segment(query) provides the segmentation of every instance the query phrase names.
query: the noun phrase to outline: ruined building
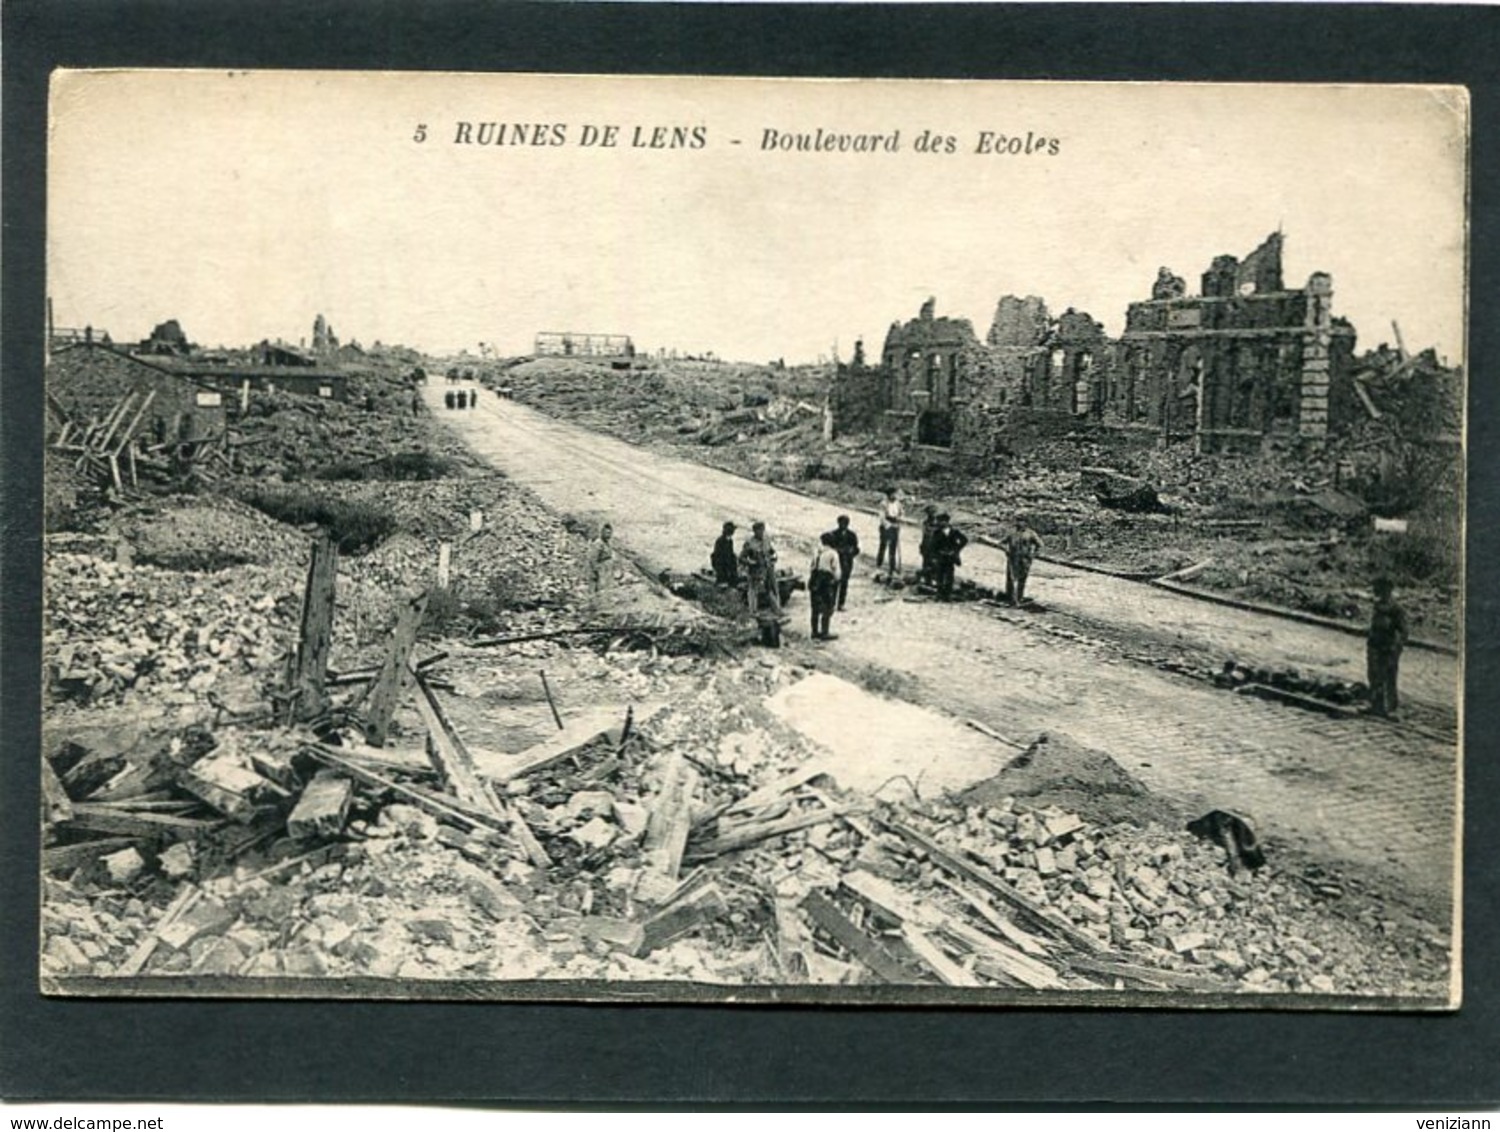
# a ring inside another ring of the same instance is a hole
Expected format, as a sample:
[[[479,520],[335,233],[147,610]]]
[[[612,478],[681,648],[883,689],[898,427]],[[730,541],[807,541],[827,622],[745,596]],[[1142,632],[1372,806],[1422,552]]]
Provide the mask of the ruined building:
[[[980,462],[1001,451],[1018,435],[1078,430],[1136,432],[1163,440],[1193,439],[1200,451],[1244,451],[1277,436],[1318,439],[1343,426],[1356,407],[1350,371],[1355,335],[1352,326],[1331,314],[1332,278],[1315,272],[1303,289],[1286,290],[1282,277],[1282,235],[1276,232],[1243,260],[1221,254],[1202,276],[1201,294],[1189,297],[1184,280],[1162,267],[1148,299],[1129,304],[1124,335],[1116,342],[1090,314],[1069,308],[1054,318],[1041,297],[1002,297],[983,343],[966,319],[937,317],[930,298],[916,319],[890,327],[877,370],[858,363],[841,368],[830,399],[834,432],[875,431]]]
[[[1297,436],[1316,439],[1344,426],[1354,408],[1350,372],[1356,332],[1345,320],[1332,316],[1332,277],[1315,272],[1301,289],[1286,289],[1282,275],[1282,234],[1274,233],[1242,261],[1228,255],[1217,256],[1202,277],[1201,294],[1187,297],[1184,282],[1162,267],[1150,299],[1130,304],[1121,341],[1122,378],[1107,392],[1104,419],[1113,423],[1150,427],[1170,437],[1195,436],[1202,451],[1231,451],[1257,447],[1269,436]]]
[[[326,358],[338,352],[340,345],[339,340],[332,327],[320,312],[315,317],[312,339],[312,352],[320,358]]]

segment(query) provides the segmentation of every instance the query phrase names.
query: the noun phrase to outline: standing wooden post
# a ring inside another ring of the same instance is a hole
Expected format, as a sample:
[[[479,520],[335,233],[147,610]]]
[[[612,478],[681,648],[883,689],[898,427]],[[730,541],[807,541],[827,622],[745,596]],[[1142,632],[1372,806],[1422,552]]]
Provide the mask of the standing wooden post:
[[[299,640],[290,689],[297,695],[293,713],[296,720],[311,719],[326,710],[328,703],[325,685],[334,611],[337,551],[330,535],[325,531],[314,541],[302,609]]]
[[[413,677],[409,667],[411,655],[428,602],[428,595],[424,593],[401,608],[392,637],[391,644],[373,688],[364,728],[366,740],[371,746],[382,747],[386,739],[394,711],[412,685]]]
[[[450,542],[444,541],[439,544],[439,553],[437,569],[437,584],[439,588],[445,589],[449,588],[451,577],[451,554],[452,548]]]

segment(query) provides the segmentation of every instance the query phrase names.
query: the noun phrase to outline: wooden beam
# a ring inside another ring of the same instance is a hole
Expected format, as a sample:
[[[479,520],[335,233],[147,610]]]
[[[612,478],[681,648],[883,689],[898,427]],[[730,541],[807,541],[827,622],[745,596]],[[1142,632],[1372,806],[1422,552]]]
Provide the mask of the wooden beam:
[[[745,848],[769,838],[815,826],[839,816],[841,811],[825,807],[793,814],[773,821],[751,823],[732,830],[711,841],[693,848],[686,853],[688,863],[701,862],[723,854]]]
[[[384,746],[395,710],[411,687],[413,680],[412,652],[430,597],[424,592],[418,598],[403,605],[392,633],[391,642],[370,694],[369,706],[364,718],[364,734],[368,743],[376,748]]]
[[[344,758],[338,749],[315,743],[304,743],[302,749],[326,765],[342,771],[357,781],[374,789],[388,791],[439,819],[473,829],[485,829],[504,834],[508,832],[501,820],[476,814],[420,789],[400,783],[357,762]]]
[[[328,533],[324,531],[313,543],[304,595],[291,688],[297,695],[292,709],[295,720],[307,721],[325,712],[329,706],[325,683],[331,642],[334,611],[337,559],[337,549]]]
[[[444,712],[435,694],[420,675],[413,673],[418,691],[418,707],[428,728],[428,754],[447,785],[461,801],[482,813],[499,818],[508,825],[513,836],[519,841],[531,863],[542,868],[550,867],[553,861],[522,816],[502,802],[488,782],[479,775],[471,755]]]
[[[127,837],[108,837],[73,844],[44,848],[42,852],[42,865],[45,872],[64,872],[90,863],[100,856],[138,845],[138,839]]]
[[[644,841],[644,854],[648,867],[670,879],[675,879],[680,871],[687,840],[691,827],[691,801],[698,783],[698,774],[678,751],[669,757],[664,770],[662,785],[651,812]]]
[[[225,824],[222,820],[202,820],[152,812],[128,811],[92,803],[75,803],[72,818],[65,825],[72,828],[86,829],[101,833],[132,837],[164,838],[187,838],[196,837],[220,828]]]
[[[451,723],[433,691],[421,677],[411,673],[417,687],[417,706],[428,732],[427,752],[447,788],[462,802],[473,809],[500,817],[500,804],[492,789],[482,780],[467,749]]]
[[[826,934],[883,982],[895,984],[915,983],[920,981],[881,946],[863,933],[819,890],[811,890],[799,905],[814,926]]]

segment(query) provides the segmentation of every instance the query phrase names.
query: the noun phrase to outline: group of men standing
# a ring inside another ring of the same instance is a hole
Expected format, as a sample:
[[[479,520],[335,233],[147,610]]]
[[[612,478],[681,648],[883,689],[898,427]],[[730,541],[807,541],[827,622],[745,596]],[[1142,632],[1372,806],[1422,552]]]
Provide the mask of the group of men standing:
[[[752,536],[737,550],[735,544],[736,524],[726,521],[709,558],[717,584],[729,588],[745,585],[748,609],[755,616],[763,611],[780,615],[776,551],[761,521],[752,525]],[[846,608],[849,583],[861,546],[848,515],[839,515],[834,528],[820,535],[811,557],[807,581],[811,608],[811,636],[818,640],[830,640],[832,615]],[[933,587],[940,601],[952,601],[956,573],[969,537],[953,524],[951,516],[931,505],[926,506],[920,542],[921,580]],[[904,519],[903,506],[894,488],[887,489],[879,515],[879,542],[876,555],[876,579],[891,583],[899,576],[901,530]],[[1007,593],[1013,605],[1022,603],[1032,563],[1041,549],[1041,539],[1022,518],[1006,537]]]

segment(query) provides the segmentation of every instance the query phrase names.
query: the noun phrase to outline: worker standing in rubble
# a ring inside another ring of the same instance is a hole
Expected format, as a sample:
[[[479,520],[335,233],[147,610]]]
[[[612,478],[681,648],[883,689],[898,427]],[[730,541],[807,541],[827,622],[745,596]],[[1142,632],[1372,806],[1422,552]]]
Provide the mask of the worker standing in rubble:
[[[776,552],[766,532],[765,522],[755,521],[752,525],[752,537],[745,542],[742,548],[739,561],[744,573],[747,584],[747,600],[750,613],[756,614],[763,603],[769,612],[780,615],[780,602],[776,574]]]
[[[834,532],[825,532],[820,538],[820,545],[815,549],[810,566],[808,584],[811,607],[811,637],[816,640],[829,640],[834,639],[830,631],[831,623],[839,588],[839,580],[842,569],[840,555],[835,546]]]
[[[1370,691],[1369,714],[1393,718],[1398,707],[1397,687],[1400,657],[1408,636],[1408,624],[1406,612],[1394,599],[1392,581],[1386,577],[1379,577],[1374,583],[1375,602],[1367,638],[1367,681]]]
[[[1042,548],[1042,538],[1030,527],[1027,516],[1018,516],[1014,526],[1008,533],[1005,540],[1005,548],[1007,559],[1006,594],[1012,606],[1019,606],[1024,599],[1026,585],[1032,563]]]
[[[735,524],[731,521],[723,524],[721,535],[714,544],[711,555],[711,565],[717,585],[733,588],[739,584],[738,560],[734,545]]]
[[[885,501],[881,509],[876,567],[877,574],[883,564],[888,563],[887,582],[895,579],[898,566],[900,529],[903,513],[902,505],[898,498],[896,489],[893,485],[885,490]]]
[[[950,516],[946,513],[939,513],[932,537],[931,552],[932,566],[938,598],[943,601],[951,600],[955,577],[955,569],[962,564],[961,552],[967,545],[968,537],[952,525]]]
[[[601,526],[597,537],[590,545],[587,558],[588,581],[591,595],[598,597],[613,587],[615,550],[612,545],[612,525],[606,522]]]
[[[857,534],[850,528],[850,519],[848,515],[839,515],[836,521],[836,528],[827,534],[832,540],[831,544],[838,556],[840,567],[837,594],[837,610],[844,610],[847,598],[848,585],[860,548]]]

